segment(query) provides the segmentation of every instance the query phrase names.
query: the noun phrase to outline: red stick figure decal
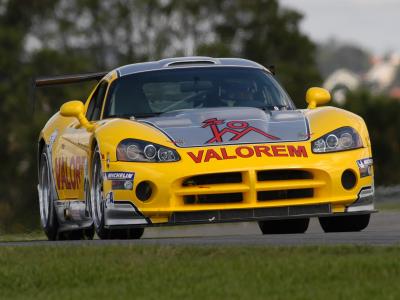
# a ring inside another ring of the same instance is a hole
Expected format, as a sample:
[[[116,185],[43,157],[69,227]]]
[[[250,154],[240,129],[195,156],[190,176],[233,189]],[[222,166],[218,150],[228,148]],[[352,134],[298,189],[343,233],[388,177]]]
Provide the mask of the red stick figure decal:
[[[269,134],[257,128],[250,126],[248,122],[242,121],[230,121],[226,123],[226,127],[222,129],[218,128],[218,125],[222,125],[226,122],[223,120],[219,120],[216,118],[211,118],[213,119],[208,119],[203,122],[202,128],[210,127],[211,130],[214,137],[207,141],[206,144],[213,143],[219,143],[223,142],[223,136],[227,133],[233,134],[229,141],[235,141],[239,140],[244,136],[250,132],[255,132],[268,138],[272,140],[279,140],[279,138],[275,136]]]

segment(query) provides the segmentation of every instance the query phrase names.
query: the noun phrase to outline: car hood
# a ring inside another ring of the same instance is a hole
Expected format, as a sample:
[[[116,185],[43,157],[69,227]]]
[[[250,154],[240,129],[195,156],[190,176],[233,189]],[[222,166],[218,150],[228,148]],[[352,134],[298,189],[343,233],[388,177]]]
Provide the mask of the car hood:
[[[302,111],[298,110],[272,111],[265,111],[256,108],[238,107],[231,107],[227,108],[214,108],[192,109],[168,112],[156,117],[138,120],[140,122],[146,123],[157,128],[164,133],[179,147],[190,147],[216,145],[259,143],[303,141],[309,139],[309,133],[307,121]]]

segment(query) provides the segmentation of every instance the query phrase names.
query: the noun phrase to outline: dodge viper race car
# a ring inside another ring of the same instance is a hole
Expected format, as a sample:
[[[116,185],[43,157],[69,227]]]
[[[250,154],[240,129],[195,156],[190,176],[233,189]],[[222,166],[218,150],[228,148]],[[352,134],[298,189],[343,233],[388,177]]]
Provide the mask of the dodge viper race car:
[[[41,223],[49,240],[93,238],[95,231],[101,239],[141,238],[145,227],[152,226],[246,221],[257,221],[263,234],[290,233],[304,233],[307,229],[310,217],[318,217],[324,232],[359,231],[367,227],[374,205],[373,161],[367,128],[362,118],[350,112],[334,107],[318,107],[330,101],[330,93],[322,88],[310,88],[306,94],[307,109],[297,109],[283,88],[278,84],[270,70],[254,62],[242,59],[198,57],[184,57],[123,66],[108,72],[41,78],[36,80],[36,87],[94,80],[99,81],[85,102],[75,101],[66,102],[48,122],[40,133],[38,145],[39,198]]]

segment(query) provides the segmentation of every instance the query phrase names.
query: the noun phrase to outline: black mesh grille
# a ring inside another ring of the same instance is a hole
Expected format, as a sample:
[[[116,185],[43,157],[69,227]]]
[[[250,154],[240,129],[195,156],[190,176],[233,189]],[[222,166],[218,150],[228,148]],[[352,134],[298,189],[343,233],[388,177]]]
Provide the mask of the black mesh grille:
[[[213,184],[239,183],[243,182],[242,181],[242,174],[239,172],[235,172],[231,173],[225,173],[213,174],[199,175],[191,177],[185,180],[181,185],[185,187],[190,186],[204,185]]]
[[[312,173],[302,170],[268,170],[264,171],[261,171],[257,172],[257,180],[260,181],[269,181],[286,180],[307,179],[312,179],[313,177]]]
[[[179,223],[183,224],[200,223],[243,221],[250,220],[248,221],[256,220],[273,219],[279,217],[288,217],[309,215],[310,216],[316,216],[330,214],[331,210],[330,205],[326,204],[319,204],[317,205],[310,205],[294,206],[270,208],[249,209],[227,210],[206,211],[184,212],[174,212],[170,218],[170,223],[175,224]]]
[[[209,204],[230,203],[236,203],[241,202],[243,201],[243,197],[242,193],[227,193],[223,194],[219,194],[197,195],[190,195],[184,196],[184,203],[187,204]]]
[[[257,193],[257,197],[259,201],[280,200],[290,199],[305,198],[309,198],[313,197],[313,189],[308,188],[310,189],[294,189],[286,190],[266,191],[262,191]]]

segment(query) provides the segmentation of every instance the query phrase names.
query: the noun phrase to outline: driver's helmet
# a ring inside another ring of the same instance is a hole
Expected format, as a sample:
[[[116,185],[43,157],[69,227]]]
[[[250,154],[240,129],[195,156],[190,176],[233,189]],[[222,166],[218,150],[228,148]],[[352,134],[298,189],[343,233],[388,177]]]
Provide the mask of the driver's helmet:
[[[231,82],[224,82],[221,87],[221,99],[225,101],[228,101],[236,103],[237,102],[243,102],[250,101],[254,100],[254,89],[249,83],[239,82],[233,82],[229,81]]]

